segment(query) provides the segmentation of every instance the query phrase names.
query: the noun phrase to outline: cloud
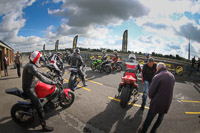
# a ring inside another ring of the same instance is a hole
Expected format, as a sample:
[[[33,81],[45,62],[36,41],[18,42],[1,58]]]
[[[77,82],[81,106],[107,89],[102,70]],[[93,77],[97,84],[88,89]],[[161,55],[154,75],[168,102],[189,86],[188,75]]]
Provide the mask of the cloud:
[[[145,22],[147,23],[143,24],[143,26],[147,26],[155,29],[166,29],[168,27],[164,24],[157,24],[149,22]]]
[[[110,25],[114,25],[120,21],[123,20],[127,20],[131,18],[137,18],[148,14],[149,10],[149,9],[142,5],[139,1],[140,0],[122,0],[124,1],[118,0],[115,1],[111,0],[95,0],[97,1],[89,0],[83,0],[85,1],[79,0],[63,0],[63,2],[62,9],[48,10],[49,14],[55,15],[62,16],[66,17],[68,20],[67,24],[71,27],[88,27],[91,25],[101,25],[105,26]]]
[[[179,35],[189,39],[190,37],[190,39],[195,41],[200,42],[200,26],[195,25],[192,23],[186,23],[188,24],[181,25],[177,31],[175,28],[175,32]]]
[[[181,49],[180,45],[176,44],[176,42],[170,42],[166,44],[167,47],[171,49],[177,50]]]

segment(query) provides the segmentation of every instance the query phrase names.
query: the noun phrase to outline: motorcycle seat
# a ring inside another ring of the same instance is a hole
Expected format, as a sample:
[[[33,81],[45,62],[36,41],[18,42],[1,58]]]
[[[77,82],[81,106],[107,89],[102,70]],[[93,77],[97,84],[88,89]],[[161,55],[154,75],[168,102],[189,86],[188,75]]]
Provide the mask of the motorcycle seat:
[[[76,68],[69,68],[69,71],[72,71],[76,73],[78,72],[78,69]]]
[[[10,94],[18,96],[24,99],[28,99],[28,98],[23,91],[22,91],[15,87],[16,88],[11,88],[6,90],[5,92],[8,94]]]

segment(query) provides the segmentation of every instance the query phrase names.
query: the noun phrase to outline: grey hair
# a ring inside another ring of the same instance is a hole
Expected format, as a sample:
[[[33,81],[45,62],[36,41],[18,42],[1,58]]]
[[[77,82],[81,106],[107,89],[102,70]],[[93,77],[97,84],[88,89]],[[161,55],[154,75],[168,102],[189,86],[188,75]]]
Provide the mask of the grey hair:
[[[161,62],[160,61],[157,65],[157,69],[166,68],[166,67],[165,63]]]

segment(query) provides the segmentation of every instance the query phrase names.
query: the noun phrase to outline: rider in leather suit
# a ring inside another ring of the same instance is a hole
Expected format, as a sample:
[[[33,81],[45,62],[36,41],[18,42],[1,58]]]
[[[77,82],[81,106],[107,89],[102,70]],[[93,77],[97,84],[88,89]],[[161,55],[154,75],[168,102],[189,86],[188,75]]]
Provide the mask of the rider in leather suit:
[[[83,86],[87,86],[87,84],[85,82],[85,78],[84,74],[80,68],[84,63],[83,62],[82,56],[81,58],[80,54],[80,51],[77,47],[74,51],[74,53],[71,57],[71,67],[76,68],[78,69],[78,73],[83,83]]]
[[[115,58],[114,56],[112,60],[113,60],[113,61],[111,65],[115,67],[116,64],[118,60],[118,55],[117,51],[114,51]]]
[[[46,123],[44,119],[44,111],[41,105],[40,101],[37,96],[35,92],[35,86],[37,82],[36,83],[35,77],[41,81],[47,84],[54,85],[58,84],[57,83],[57,82],[51,80],[46,77],[45,73],[40,72],[37,68],[38,67],[40,67],[40,61],[42,57],[42,54],[40,52],[36,51],[35,51],[33,52],[32,52],[29,58],[30,58],[30,62],[26,64],[23,70],[22,85],[23,90],[25,94],[31,101],[31,102],[35,107],[38,113],[38,114],[40,121],[41,124],[44,131],[53,131],[53,128],[51,127],[46,126]]]

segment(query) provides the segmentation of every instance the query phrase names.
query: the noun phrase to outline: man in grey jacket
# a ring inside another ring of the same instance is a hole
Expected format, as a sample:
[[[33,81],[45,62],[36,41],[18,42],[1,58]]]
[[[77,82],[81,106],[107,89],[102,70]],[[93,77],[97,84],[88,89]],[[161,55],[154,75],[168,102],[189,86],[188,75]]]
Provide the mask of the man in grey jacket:
[[[158,118],[153,127],[151,130],[151,133],[154,133],[160,125],[164,117],[164,116],[168,111],[170,107],[172,101],[173,95],[173,91],[175,83],[175,79],[173,74],[168,71],[167,72],[166,65],[163,63],[158,63],[157,66],[157,73],[152,80],[152,82],[150,86],[148,95],[151,100],[150,104],[150,108],[147,115],[146,119],[143,124],[139,129],[140,132],[145,133],[147,132],[148,128],[150,125],[155,116],[158,114]]]

